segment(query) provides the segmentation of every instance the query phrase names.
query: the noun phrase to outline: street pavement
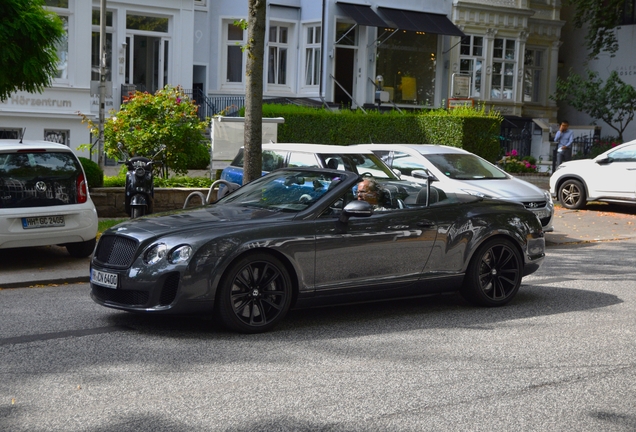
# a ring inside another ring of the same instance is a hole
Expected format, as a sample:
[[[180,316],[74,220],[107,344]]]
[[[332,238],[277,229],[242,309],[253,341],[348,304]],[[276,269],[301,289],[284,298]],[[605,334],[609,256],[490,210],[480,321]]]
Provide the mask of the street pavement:
[[[34,287],[55,284],[69,284],[89,281],[90,258],[76,259],[69,256],[65,248],[55,246],[45,247],[0,250],[0,289],[23,287]],[[547,247],[552,247],[593,242],[618,241],[636,238],[636,212],[634,207],[602,204],[591,204],[584,210],[569,210],[559,207],[555,209],[554,231],[545,234]]]

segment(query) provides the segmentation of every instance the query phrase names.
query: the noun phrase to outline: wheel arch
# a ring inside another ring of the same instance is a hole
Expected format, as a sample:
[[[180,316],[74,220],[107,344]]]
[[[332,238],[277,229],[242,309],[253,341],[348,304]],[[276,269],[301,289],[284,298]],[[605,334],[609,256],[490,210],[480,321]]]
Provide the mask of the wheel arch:
[[[288,257],[284,254],[274,249],[261,247],[263,248],[255,248],[244,251],[233,257],[230,261],[225,264],[223,271],[219,277],[218,277],[215,289],[215,304],[218,303],[218,298],[220,294],[218,287],[227,276],[229,270],[235,262],[251,255],[255,255],[259,253],[263,253],[271,255],[281,261],[288,273],[292,283],[292,296],[291,307],[293,307],[297,299],[299,291],[299,286],[298,273]]]
[[[577,174],[567,174],[558,179],[555,186],[555,195],[558,201],[559,195],[559,191],[561,187],[566,181],[571,180],[576,180],[580,182],[583,186],[585,190],[586,197],[590,197],[588,186],[586,182],[582,177]]]
[[[475,246],[472,251],[470,255],[466,260],[464,264],[464,277],[466,274],[466,272],[470,263],[473,259],[476,253],[485,243],[494,239],[504,239],[508,240],[513,244],[515,248],[519,253],[522,259],[524,266],[526,262],[526,255],[524,251],[519,238],[511,233],[505,232],[498,232],[493,234],[493,235],[481,238],[479,242]]]

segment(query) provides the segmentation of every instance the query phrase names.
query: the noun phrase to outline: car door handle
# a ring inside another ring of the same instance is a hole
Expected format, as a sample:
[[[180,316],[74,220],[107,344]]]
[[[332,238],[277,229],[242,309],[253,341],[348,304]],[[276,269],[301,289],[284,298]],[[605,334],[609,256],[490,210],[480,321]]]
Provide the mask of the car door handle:
[[[415,224],[419,227],[431,227],[435,226],[435,223],[432,221],[428,220],[425,220],[421,221],[416,223],[418,224]]]

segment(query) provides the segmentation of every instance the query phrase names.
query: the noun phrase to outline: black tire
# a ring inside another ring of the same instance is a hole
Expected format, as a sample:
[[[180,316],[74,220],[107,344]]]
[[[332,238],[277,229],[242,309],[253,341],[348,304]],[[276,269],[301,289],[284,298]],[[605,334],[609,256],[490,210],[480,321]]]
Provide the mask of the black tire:
[[[581,209],[585,207],[587,201],[587,197],[585,189],[583,185],[580,181],[573,179],[568,179],[560,185],[558,192],[558,199],[562,206],[569,209]]]
[[[484,243],[476,252],[472,258],[465,276],[461,292],[462,296],[472,304],[491,307],[502,306],[511,301],[518,291],[523,275],[523,263],[521,255],[518,250],[511,241],[504,238],[495,238]]]
[[[231,265],[220,284],[217,300],[218,312],[220,321],[226,328],[243,333],[259,333],[268,331],[281,321],[287,313],[290,307],[292,298],[292,283],[289,275],[283,264],[276,258],[264,252],[243,257]]]
[[[95,248],[96,239],[92,239],[87,241],[75,243],[70,243],[65,245],[68,252],[72,257],[77,258],[83,258],[88,256],[92,254]]]
[[[131,218],[134,219],[145,215],[145,206],[132,206],[131,209]]]

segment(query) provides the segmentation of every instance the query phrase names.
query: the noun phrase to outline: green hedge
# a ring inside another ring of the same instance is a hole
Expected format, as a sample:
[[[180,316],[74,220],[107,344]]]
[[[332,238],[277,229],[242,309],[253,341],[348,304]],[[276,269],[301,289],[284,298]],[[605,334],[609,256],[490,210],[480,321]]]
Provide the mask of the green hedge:
[[[395,111],[380,113],[376,111],[369,111],[365,114],[361,110],[353,111],[348,110],[334,111],[290,105],[263,104],[263,117],[283,117],[286,121],[278,126],[278,142],[297,143],[318,143],[340,145],[349,145],[363,143],[423,143],[442,144],[462,148],[479,155],[492,162],[498,160],[500,145],[498,140],[502,116],[497,112],[487,112],[483,106],[476,109],[472,108],[443,109],[419,112],[401,112]]]
[[[104,182],[104,173],[98,164],[87,158],[83,157],[78,157],[79,160],[83,167],[86,177],[87,184],[89,188],[102,187]]]

